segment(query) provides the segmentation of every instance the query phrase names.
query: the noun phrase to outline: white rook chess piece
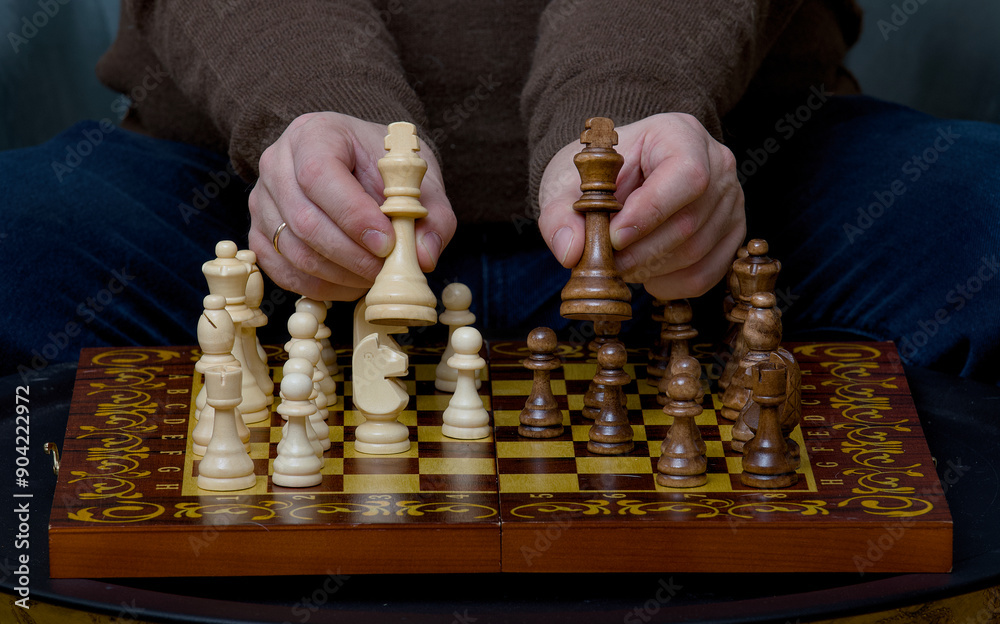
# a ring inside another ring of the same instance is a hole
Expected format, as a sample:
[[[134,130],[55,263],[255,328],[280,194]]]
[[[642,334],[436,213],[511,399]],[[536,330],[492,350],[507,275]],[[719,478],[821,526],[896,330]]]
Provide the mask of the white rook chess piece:
[[[454,392],[458,375],[458,371],[447,364],[449,358],[455,353],[451,343],[453,335],[456,329],[473,324],[476,319],[475,315],[469,311],[472,299],[472,293],[466,285],[459,283],[452,283],[445,287],[442,293],[442,301],[446,309],[439,317],[440,322],[449,327],[449,336],[447,345],[440,361],[436,368],[435,389],[445,392]],[[477,370],[476,389],[481,386]]]
[[[408,372],[408,360],[407,355],[392,347],[380,344],[379,334],[373,333],[358,342],[354,350],[352,361],[353,406],[365,420],[355,428],[355,451],[368,454],[392,454],[406,452],[410,447],[409,428],[398,421],[398,417],[409,401],[409,396],[402,381],[396,378]]]
[[[225,297],[221,295],[207,295],[204,300],[204,311],[199,320],[197,329],[198,341],[203,353],[201,359],[195,364],[195,370],[201,373],[214,366],[227,365],[240,366],[231,353],[235,338],[235,327],[229,314],[225,309]],[[196,398],[196,402],[198,422],[192,433],[192,451],[198,455],[204,455],[212,436],[215,408],[207,404],[207,385],[203,384]],[[240,416],[237,420],[238,433],[247,451],[249,451],[250,432]]]
[[[442,434],[448,437],[459,439],[479,439],[490,436],[489,415],[476,388],[475,381],[475,372],[485,367],[486,362],[479,354],[482,344],[482,337],[477,329],[470,327],[462,327],[455,330],[451,340],[455,353],[447,362],[450,367],[457,369],[458,377],[455,390],[443,415]]]
[[[293,374],[301,374],[311,379],[315,367],[305,358],[291,358],[284,364],[282,373],[283,378]],[[322,457],[324,450],[313,423],[319,410],[315,410],[308,415],[306,433],[312,448],[317,457]],[[288,425],[287,419],[282,428],[282,439],[277,445],[277,451],[280,453]],[[315,384],[308,398],[315,404]],[[288,418],[279,408],[276,412],[284,418]],[[282,385],[282,398],[284,396]]]
[[[276,410],[289,421],[284,429],[277,456],[273,463],[272,483],[284,487],[308,487],[320,484],[322,479],[323,460],[316,455],[308,435],[311,426],[308,420],[310,416],[316,412],[316,406],[309,398],[313,391],[313,381],[307,376],[300,373],[292,373],[282,378],[280,390],[282,401]]]
[[[297,311],[290,316],[287,325],[288,330],[291,337],[285,344],[285,350],[290,353],[293,345],[302,342],[308,342],[316,345],[318,355],[315,364],[318,373],[315,377],[318,381],[320,390],[324,393],[326,403],[320,407],[323,411],[329,406],[335,405],[338,400],[336,383],[329,374],[326,366],[321,357],[322,348],[321,343],[316,337],[319,325],[315,316],[308,311]]]
[[[253,318],[255,314],[246,306],[246,287],[250,272],[250,266],[236,258],[237,246],[231,241],[220,241],[216,246],[216,258],[203,264],[202,270],[206,278],[211,293],[226,296],[226,308],[233,320],[237,337],[241,336],[241,324]],[[243,420],[247,423],[261,422],[267,419],[270,414],[266,396],[258,384],[254,375],[249,373],[243,375],[242,401],[239,406]],[[232,354],[245,372],[252,370],[247,363],[247,355],[244,351],[242,339],[235,339]]]
[[[214,491],[229,491],[250,488],[256,484],[253,461],[249,456],[237,431],[237,406],[241,403],[242,375],[241,367],[234,365],[213,366],[206,370],[207,404],[215,409],[213,433],[203,458],[198,465],[197,483],[199,488]]]
[[[425,217],[429,212],[420,202],[420,185],[428,164],[416,153],[420,150],[414,124],[398,122],[388,125],[389,132],[385,139],[385,148],[389,152],[377,162],[384,184],[385,201],[381,207],[382,212],[391,219],[395,235],[395,243],[366,298],[367,305],[366,320],[374,324],[400,326],[428,326],[437,322],[436,299],[420,269],[416,252],[415,219]]]

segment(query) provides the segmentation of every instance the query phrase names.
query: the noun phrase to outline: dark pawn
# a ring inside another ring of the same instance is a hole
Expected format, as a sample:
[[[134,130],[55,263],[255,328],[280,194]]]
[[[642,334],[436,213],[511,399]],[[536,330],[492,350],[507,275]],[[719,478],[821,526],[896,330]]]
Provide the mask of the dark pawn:
[[[759,406],[759,424],[754,438],[745,445],[745,452],[742,461],[743,472],[740,477],[742,483],[747,486],[759,488],[783,488],[796,484],[799,479],[781,428],[779,409],[786,399],[786,366],[780,362],[765,362],[755,366],[752,396],[751,400]]]
[[[560,436],[564,431],[563,416],[551,389],[550,372],[562,366],[560,360],[554,353],[557,346],[556,334],[550,328],[540,327],[535,329],[528,335],[527,344],[532,354],[522,362],[525,368],[533,371],[533,383],[531,392],[519,417],[520,425],[517,430],[520,436],[531,438],[550,438]]]
[[[696,337],[698,333],[691,325],[693,317],[691,306],[687,299],[667,300],[664,310],[663,319],[659,342],[663,346],[660,354],[662,360],[658,358],[655,366],[646,367],[649,376],[647,382],[657,388],[668,371],[671,361],[678,357],[689,355],[688,341]]]
[[[662,333],[666,325],[666,307],[669,301],[655,299],[653,305],[653,312],[651,316],[654,323],[658,324],[659,328],[654,345],[648,352],[648,361],[646,369],[646,383],[658,387],[660,382],[664,377],[669,367],[670,351],[670,344],[662,338]]]
[[[628,412],[624,404],[622,387],[630,381],[629,375],[623,370],[627,360],[626,350],[621,344],[611,343],[602,347],[598,354],[599,369],[595,378],[598,383],[606,386],[605,400],[589,432],[588,450],[593,453],[608,455],[629,453],[634,448],[633,431],[628,418]]]
[[[692,356],[684,356],[672,360],[669,373],[661,383],[658,389],[657,401],[661,407],[665,408],[670,404],[675,403],[669,393],[669,387],[671,380],[675,377],[683,375],[692,377],[697,380],[700,386],[701,364]],[[706,447],[699,434],[698,440],[699,452],[706,453]],[[704,388],[698,394],[699,409],[702,409],[700,403],[704,395]],[[668,447],[666,438],[661,445],[661,454]]]
[[[621,321],[605,320],[594,321],[594,326],[596,337],[588,346],[589,350],[596,353],[606,344],[614,343],[621,344],[617,337],[621,326]],[[592,420],[596,418],[605,399],[607,388],[602,384],[597,383],[596,379],[592,379],[584,396],[584,406],[581,414],[586,418]]]
[[[661,447],[662,453],[657,465],[656,483],[666,487],[697,487],[707,483],[707,459],[705,453],[705,445],[694,419],[702,413],[702,405],[703,391],[700,379],[688,374],[682,373],[673,376],[665,383],[670,400],[663,409],[664,413],[673,416],[673,422]]]
[[[686,355],[671,360],[669,370],[669,374],[662,378],[658,386],[657,401],[661,407],[665,406],[670,400],[668,393],[668,385],[672,377],[683,374],[692,376],[699,380],[701,375],[701,366],[695,357]]]

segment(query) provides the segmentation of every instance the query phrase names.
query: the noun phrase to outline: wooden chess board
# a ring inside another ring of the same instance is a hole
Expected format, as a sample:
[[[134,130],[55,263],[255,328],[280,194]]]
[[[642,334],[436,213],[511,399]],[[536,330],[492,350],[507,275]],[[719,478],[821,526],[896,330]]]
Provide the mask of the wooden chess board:
[[[798,485],[782,490],[756,490],[739,483],[740,456],[729,449],[731,424],[720,417],[718,394],[707,394],[698,423],[709,450],[709,483],[693,490],[664,488],[654,482],[656,458],[669,425],[644,377],[644,354],[632,350],[627,370],[634,379],[625,389],[635,434],[636,448],[624,457],[595,456],[586,450],[588,422],[579,413],[595,362],[584,346],[559,346],[564,366],[553,372],[553,390],[564,411],[565,435],[547,440],[525,440],[516,434],[518,415],[529,392],[531,374],[519,364],[528,353],[523,343],[490,343],[480,393],[494,420],[494,437],[475,441],[451,440],[440,435],[441,416],[450,395],[434,390],[434,369],[442,349],[407,348],[412,369],[406,383],[412,399],[400,419],[411,429],[412,450],[396,456],[367,456],[355,453],[348,350],[339,350],[338,403],[330,415],[332,448],[326,452],[323,484],[295,490],[272,485],[267,475],[280,435],[280,416],[251,426],[251,454],[259,468],[255,487],[228,494],[197,489],[197,458],[190,453],[193,401],[202,381],[192,371],[199,352],[191,348],[85,349],[79,367],[50,525],[50,565],[52,577],[90,577],[535,571],[670,572],[790,571],[941,572],[951,568],[951,520],[894,346],[887,343],[789,344],[803,368],[803,425],[793,434],[803,451]],[[708,372],[719,359],[707,346],[695,347]],[[280,382],[281,350],[269,347],[272,369]]]

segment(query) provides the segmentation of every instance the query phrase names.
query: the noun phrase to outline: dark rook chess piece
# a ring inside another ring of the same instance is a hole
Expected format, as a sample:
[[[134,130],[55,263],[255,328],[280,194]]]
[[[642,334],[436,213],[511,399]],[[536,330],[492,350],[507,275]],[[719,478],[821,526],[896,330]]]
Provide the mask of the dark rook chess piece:
[[[572,205],[575,210],[585,215],[585,245],[582,257],[562,292],[561,316],[570,319],[599,320],[627,320],[631,318],[631,292],[616,270],[610,236],[610,216],[623,208],[615,197],[617,176],[623,165],[625,159],[612,148],[619,141],[611,119],[597,117],[586,120],[586,129],[581,136],[581,142],[587,146],[573,158],[581,177],[581,198]]]
[[[611,343],[602,347],[598,354],[599,369],[594,380],[607,387],[601,409],[589,431],[588,450],[593,453],[608,455],[628,453],[634,448],[633,431],[628,418],[628,411],[624,404],[622,387],[630,381],[629,375],[623,370],[627,360],[626,350],[621,344]]]
[[[798,476],[781,428],[779,409],[785,400],[786,378],[786,366],[780,362],[765,362],[755,366],[752,396],[751,400],[759,406],[759,423],[755,437],[746,444],[742,463],[743,471],[739,479],[744,485],[760,488],[780,488],[792,486],[798,481]]]
[[[563,415],[552,392],[550,380],[551,371],[562,366],[559,358],[554,354],[557,344],[556,335],[550,328],[540,327],[535,329],[528,335],[527,344],[532,354],[522,362],[525,367],[533,372],[533,383],[531,392],[520,415],[518,431],[519,435],[530,438],[550,438],[559,436],[564,432]]]

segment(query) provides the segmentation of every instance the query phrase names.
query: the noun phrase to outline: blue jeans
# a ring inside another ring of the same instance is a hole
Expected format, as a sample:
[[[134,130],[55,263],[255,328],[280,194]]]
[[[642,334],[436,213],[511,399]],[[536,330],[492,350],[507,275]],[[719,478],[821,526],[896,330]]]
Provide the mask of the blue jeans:
[[[783,308],[786,340],[818,330],[842,330],[881,340],[894,339],[906,361],[997,383],[1000,373],[996,360],[1000,338],[998,235],[1000,128],[983,123],[942,120],[866,97],[831,97],[796,126],[769,124],[733,145],[744,181],[750,237],[765,237],[783,266],[778,299]],[[207,288],[200,270],[218,240],[229,238],[246,245],[248,188],[228,167],[225,156],[84,121],[41,146],[0,153],[0,203],[8,216],[0,233],[0,275],[8,289],[2,305],[2,373],[39,371],[51,362],[76,360],[82,346],[194,344],[196,323]],[[461,227],[428,280],[436,293],[451,280],[468,283],[476,296],[472,307],[486,336],[522,335],[536,325],[546,325],[585,337],[587,331],[558,317],[559,293],[569,274],[552,259],[531,223],[514,220],[505,226]],[[263,306],[272,318],[264,340],[282,341],[293,297],[271,286]],[[352,304],[337,304],[331,313],[335,339],[348,342]],[[649,329],[649,296],[636,289],[634,326]],[[720,305],[707,295],[695,322],[721,316]]]

